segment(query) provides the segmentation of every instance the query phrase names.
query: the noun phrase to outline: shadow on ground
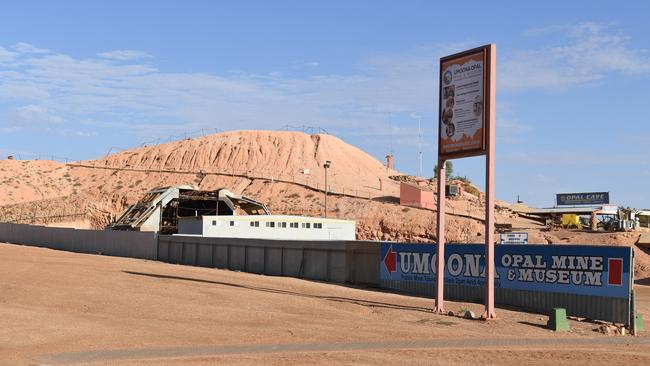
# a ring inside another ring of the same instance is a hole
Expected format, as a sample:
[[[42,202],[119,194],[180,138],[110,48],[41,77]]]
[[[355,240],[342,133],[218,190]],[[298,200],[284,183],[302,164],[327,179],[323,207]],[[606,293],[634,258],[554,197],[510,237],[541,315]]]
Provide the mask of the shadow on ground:
[[[400,201],[399,197],[391,196],[382,196],[378,197],[371,198],[373,199],[371,200],[376,201],[388,203],[399,203]]]
[[[194,282],[212,284],[237,288],[287,295],[310,298],[320,299],[329,301],[350,303],[362,306],[383,308],[401,310],[417,311],[421,312],[432,313],[432,309],[422,307],[406,306],[402,305],[351,298],[331,296],[327,296],[313,295],[290,291],[263,287],[241,285],[232,283],[178,276],[128,271],[121,272],[132,275],[143,276],[155,278]]]
[[[639,279],[638,279],[634,281],[635,284],[640,285],[650,286],[650,277],[647,278]]]
[[[546,330],[548,330],[547,326],[543,324],[539,324],[527,321],[520,321],[517,323],[521,324],[536,327]]]

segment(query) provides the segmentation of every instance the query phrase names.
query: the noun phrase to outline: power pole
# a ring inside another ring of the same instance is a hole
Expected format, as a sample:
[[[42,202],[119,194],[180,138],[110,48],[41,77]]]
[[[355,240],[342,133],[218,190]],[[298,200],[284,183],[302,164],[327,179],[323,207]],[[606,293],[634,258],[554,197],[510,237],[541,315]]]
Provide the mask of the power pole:
[[[331,161],[327,160],[324,165],[325,171],[325,181],[324,200],[324,217],[327,218],[327,194],[328,190],[327,181],[327,175],[328,169],[331,165]]]
[[[418,138],[419,158],[419,176],[421,177],[423,176],[422,159],[423,155],[422,148],[422,143],[421,122],[421,116],[418,115]]]
[[[392,112],[389,112],[389,116],[388,120],[389,126],[390,147],[390,153],[392,156],[393,152],[393,138],[392,119]]]

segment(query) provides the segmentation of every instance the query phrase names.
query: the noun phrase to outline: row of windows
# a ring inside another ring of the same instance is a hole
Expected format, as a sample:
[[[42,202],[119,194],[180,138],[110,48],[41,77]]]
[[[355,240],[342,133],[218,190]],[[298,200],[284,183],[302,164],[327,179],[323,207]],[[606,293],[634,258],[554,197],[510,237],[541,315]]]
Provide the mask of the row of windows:
[[[272,228],[276,227],[281,228],[286,228],[288,223],[284,222],[277,222],[277,226],[275,222],[265,222],[265,226]],[[250,227],[259,227],[260,223],[258,220],[249,222]],[[288,224],[290,228],[299,228],[299,222],[293,222]],[[312,227],[312,223],[302,223],[301,227],[304,228],[309,229]],[[322,229],[322,223],[313,223],[313,229]],[[235,221],[229,221],[229,226],[233,227],[234,226],[238,226],[238,223]],[[212,219],[212,225],[215,226],[217,225],[217,221]],[[218,225],[221,225],[220,221]]]

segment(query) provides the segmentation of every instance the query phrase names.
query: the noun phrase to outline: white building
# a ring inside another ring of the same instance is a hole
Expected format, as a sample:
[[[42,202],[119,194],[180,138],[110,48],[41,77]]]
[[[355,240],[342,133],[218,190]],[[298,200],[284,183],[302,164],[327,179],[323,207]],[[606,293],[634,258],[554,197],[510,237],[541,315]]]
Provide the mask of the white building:
[[[199,235],[206,237],[224,237],[291,240],[355,240],[355,221],[298,216],[272,215],[264,204],[247,196],[236,194],[224,188],[211,191],[200,191],[195,186],[180,185],[156,188],[146,193],[142,199],[127,209],[115,222],[107,226],[111,230],[156,231],[162,234]]]
[[[225,237],[271,239],[298,240],[355,240],[355,232],[356,226],[355,221],[336,219],[281,215],[223,215],[215,216],[208,216],[186,217],[179,218],[178,227],[178,235],[200,235],[206,237]]]

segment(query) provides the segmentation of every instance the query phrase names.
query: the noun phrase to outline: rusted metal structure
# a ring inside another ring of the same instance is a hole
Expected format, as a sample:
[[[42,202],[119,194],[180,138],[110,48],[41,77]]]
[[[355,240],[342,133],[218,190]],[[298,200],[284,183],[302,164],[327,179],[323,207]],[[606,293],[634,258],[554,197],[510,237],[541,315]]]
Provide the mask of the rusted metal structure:
[[[115,222],[108,225],[107,229],[137,231],[151,231],[163,234],[174,234],[178,232],[178,221],[181,217],[212,215],[231,215],[235,213],[249,215],[269,215],[269,210],[264,204],[246,196],[236,194],[224,188],[211,191],[202,191],[191,185],[180,185],[176,186],[155,188],[146,193],[144,197],[135,204],[129,207]]]

